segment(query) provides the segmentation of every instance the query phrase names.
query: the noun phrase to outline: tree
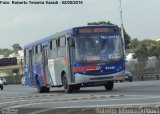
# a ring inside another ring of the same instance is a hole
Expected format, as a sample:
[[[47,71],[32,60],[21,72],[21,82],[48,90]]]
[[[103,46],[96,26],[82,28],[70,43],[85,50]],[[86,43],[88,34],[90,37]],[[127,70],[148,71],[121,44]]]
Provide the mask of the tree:
[[[132,49],[138,48],[140,46],[140,42],[136,37],[134,40],[133,38],[130,42],[130,46],[128,46]]]
[[[131,37],[130,36],[125,30],[124,28],[124,36],[125,44],[125,48],[128,49],[129,47]],[[104,25],[102,24],[115,25],[109,21],[105,22],[107,21],[101,21],[97,22],[90,22],[86,25]],[[119,28],[120,30],[120,27]]]
[[[12,47],[14,52],[17,53],[18,53],[19,50],[22,50],[22,48],[19,44],[15,43],[17,44],[13,44]]]
[[[3,48],[5,49],[0,49],[0,55],[4,55],[2,56],[7,57],[9,56],[9,54],[13,53],[13,51],[7,48]]]
[[[134,56],[138,59],[139,62],[143,62],[144,63],[148,56],[148,54],[147,45],[144,43],[142,43],[139,49],[135,52]]]
[[[125,45],[125,49],[129,49],[130,40],[131,38],[129,34],[125,31],[125,28],[124,30],[124,35]]]

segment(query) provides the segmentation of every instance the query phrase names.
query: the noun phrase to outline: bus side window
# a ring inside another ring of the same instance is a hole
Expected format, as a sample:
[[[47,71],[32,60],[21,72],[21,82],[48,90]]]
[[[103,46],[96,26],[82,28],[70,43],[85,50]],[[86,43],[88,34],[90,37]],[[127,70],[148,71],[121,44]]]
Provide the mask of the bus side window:
[[[35,51],[33,50],[35,50],[33,46],[32,51],[32,56],[33,56]]]
[[[41,53],[41,45],[38,45],[38,53]]]
[[[56,49],[57,47],[56,40],[53,40],[52,43],[52,49]]]
[[[36,55],[37,62],[39,62],[43,59],[42,58],[41,45],[36,46],[38,47],[37,50],[37,57]]]
[[[40,46],[40,50],[42,53],[43,48],[41,44]]]
[[[58,38],[57,41],[57,47],[64,47],[66,45],[66,41],[65,37],[60,37],[62,38]]]
[[[51,40],[50,43],[50,48],[51,50],[53,46],[51,45],[53,44]]]
[[[25,50],[25,54],[26,52],[25,57],[25,64],[29,64],[29,50]]]
[[[57,39],[57,47],[60,47],[60,39]]]
[[[57,45],[58,49],[58,56],[65,56],[66,52],[65,54],[66,49],[65,44],[65,37],[62,37],[57,40],[58,42],[58,47]]]
[[[38,52],[38,46],[35,46],[35,54],[39,53]]]
[[[24,50],[24,62],[26,65],[26,50]]]
[[[66,45],[66,42],[65,37],[61,37],[63,38],[60,38],[60,47],[62,47]]]
[[[50,49],[49,53],[51,54],[49,55],[51,59],[52,58],[56,58],[57,56],[57,40],[52,40],[52,49]]]

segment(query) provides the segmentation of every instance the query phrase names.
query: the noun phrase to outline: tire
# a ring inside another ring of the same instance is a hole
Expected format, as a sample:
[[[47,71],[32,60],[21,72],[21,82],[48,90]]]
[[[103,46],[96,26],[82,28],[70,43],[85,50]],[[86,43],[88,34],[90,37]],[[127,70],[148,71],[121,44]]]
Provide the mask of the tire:
[[[1,86],[1,90],[3,90],[3,86]]]
[[[67,78],[65,73],[62,79],[64,89],[65,93],[71,93],[73,90],[72,86],[68,84]]]
[[[80,90],[80,86],[78,85],[74,85],[73,88],[75,91],[79,91]]]
[[[108,81],[106,85],[105,83],[105,89],[108,91],[112,90],[114,86],[114,81],[109,81],[109,83]]]
[[[38,94],[39,93],[44,93],[45,91],[45,87],[41,87],[38,79],[37,80],[37,84],[36,85]]]
[[[119,81],[122,83],[123,81],[124,80]]]
[[[132,77],[129,77],[128,81],[130,82],[134,81],[132,79]]]
[[[49,87],[45,87],[45,92],[50,92],[50,88]]]

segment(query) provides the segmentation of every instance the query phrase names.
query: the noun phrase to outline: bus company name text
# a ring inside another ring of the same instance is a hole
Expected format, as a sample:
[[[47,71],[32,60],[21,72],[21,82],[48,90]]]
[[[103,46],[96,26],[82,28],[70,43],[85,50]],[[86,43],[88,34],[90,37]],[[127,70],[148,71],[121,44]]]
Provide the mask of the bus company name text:
[[[21,4],[23,5],[24,3],[24,5],[29,4],[33,5],[31,4],[35,5],[33,4],[83,4],[83,1],[0,1],[0,5],[13,4],[17,5],[16,4],[18,5]]]

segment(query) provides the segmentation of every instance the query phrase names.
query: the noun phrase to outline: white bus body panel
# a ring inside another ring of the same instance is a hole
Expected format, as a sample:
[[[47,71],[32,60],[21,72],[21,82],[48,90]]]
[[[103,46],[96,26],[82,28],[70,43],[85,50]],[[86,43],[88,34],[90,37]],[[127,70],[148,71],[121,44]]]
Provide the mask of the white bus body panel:
[[[60,62],[59,61],[61,60],[57,59],[49,59],[48,61],[48,65],[51,77],[52,81],[53,81],[53,85],[55,86],[60,85],[62,85],[61,77],[61,73],[60,75],[62,69],[58,66],[60,66]]]

